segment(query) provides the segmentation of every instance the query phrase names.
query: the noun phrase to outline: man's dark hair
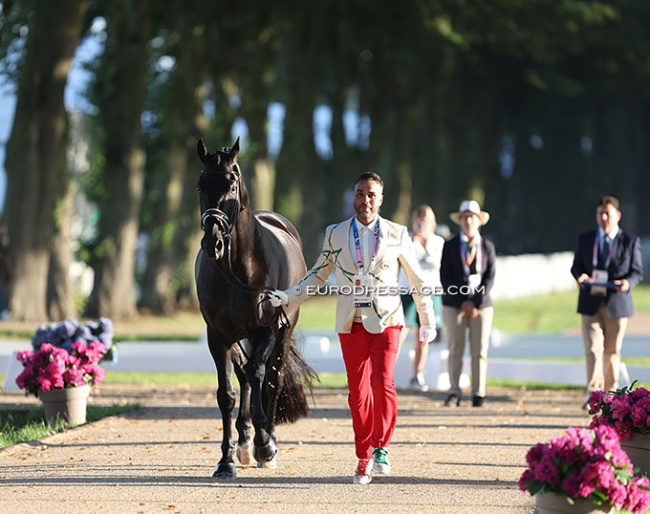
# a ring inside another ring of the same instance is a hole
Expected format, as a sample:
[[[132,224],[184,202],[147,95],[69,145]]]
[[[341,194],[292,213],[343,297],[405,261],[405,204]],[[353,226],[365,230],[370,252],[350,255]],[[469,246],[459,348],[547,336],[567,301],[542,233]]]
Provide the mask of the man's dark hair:
[[[382,189],[384,185],[383,181],[380,176],[376,173],[372,171],[368,171],[361,174],[356,180],[354,184],[356,185],[359,181],[367,181],[372,180],[378,182],[382,187]]]
[[[619,202],[617,198],[613,196],[608,195],[604,195],[599,198],[597,205],[597,207],[605,207],[609,205],[612,205],[615,209],[620,210],[619,207]]]

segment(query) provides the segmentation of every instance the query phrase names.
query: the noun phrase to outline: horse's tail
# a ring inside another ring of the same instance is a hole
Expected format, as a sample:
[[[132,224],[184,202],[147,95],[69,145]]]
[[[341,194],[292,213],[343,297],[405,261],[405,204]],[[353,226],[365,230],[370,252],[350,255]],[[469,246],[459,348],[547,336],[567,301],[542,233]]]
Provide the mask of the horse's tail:
[[[289,353],[283,367],[283,386],[279,395],[275,415],[275,422],[279,424],[284,423],[293,423],[302,418],[308,416],[310,409],[309,407],[308,396],[313,396],[313,385],[314,381],[318,380],[318,375],[310,365],[303,358],[296,346],[293,334],[289,348]]]

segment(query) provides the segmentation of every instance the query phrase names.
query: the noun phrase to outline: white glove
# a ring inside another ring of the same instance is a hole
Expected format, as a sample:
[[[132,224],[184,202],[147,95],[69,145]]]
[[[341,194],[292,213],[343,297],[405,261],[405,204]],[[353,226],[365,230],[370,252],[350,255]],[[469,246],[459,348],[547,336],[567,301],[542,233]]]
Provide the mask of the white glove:
[[[437,332],[435,328],[429,325],[422,325],[419,330],[419,342],[424,343],[428,343],[434,340],[437,334]]]
[[[267,293],[266,296],[269,301],[273,307],[287,306],[289,302],[288,295],[284,291],[280,290],[274,290]]]

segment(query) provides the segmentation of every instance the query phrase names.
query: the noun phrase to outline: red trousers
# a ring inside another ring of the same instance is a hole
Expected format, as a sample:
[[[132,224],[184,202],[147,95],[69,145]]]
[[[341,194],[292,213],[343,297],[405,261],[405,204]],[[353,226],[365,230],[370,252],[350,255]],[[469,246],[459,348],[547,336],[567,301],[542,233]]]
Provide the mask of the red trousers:
[[[383,333],[375,334],[367,332],[361,323],[353,323],[350,334],[339,334],[343,358],[346,368],[349,392],[348,401],[351,412],[355,441],[356,457],[365,459],[371,457],[372,448],[389,447],[395,428],[397,416],[397,393],[394,381],[394,372],[399,346],[399,338],[401,327],[387,327]]]

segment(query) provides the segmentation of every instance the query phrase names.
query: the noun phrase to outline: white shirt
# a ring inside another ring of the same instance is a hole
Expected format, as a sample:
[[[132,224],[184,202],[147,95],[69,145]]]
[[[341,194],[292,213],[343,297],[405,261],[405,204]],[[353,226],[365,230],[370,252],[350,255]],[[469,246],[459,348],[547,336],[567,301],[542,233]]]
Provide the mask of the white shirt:
[[[378,217],[368,225],[364,225],[355,218],[353,223],[355,223],[358,230],[364,265],[363,271],[358,268],[358,271],[367,274],[370,266],[377,243],[375,239],[375,229],[378,219]],[[357,255],[354,237],[354,231],[351,227],[349,234],[349,238],[350,252],[356,264]]]
[[[431,234],[427,239],[426,246],[422,246],[419,242],[414,242],[413,245],[414,252],[419,262],[422,272],[422,276],[427,286],[436,289],[442,286],[440,279],[440,265],[444,243],[444,238],[436,234]],[[400,287],[408,287],[408,281],[405,274],[401,271],[399,279],[399,283]]]

